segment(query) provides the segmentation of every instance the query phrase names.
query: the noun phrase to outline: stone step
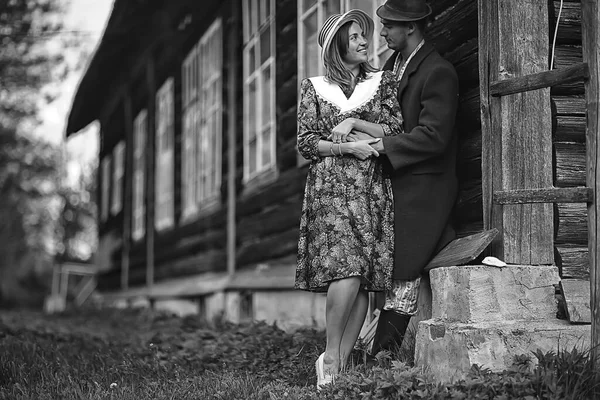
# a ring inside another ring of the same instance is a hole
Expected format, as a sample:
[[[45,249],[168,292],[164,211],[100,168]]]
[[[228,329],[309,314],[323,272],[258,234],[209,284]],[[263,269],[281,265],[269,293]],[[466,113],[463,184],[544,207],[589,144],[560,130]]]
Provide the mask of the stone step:
[[[470,322],[556,319],[557,303],[555,296],[555,286],[561,281],[556,266],[526,266],[510,265],[503,268],[479,265],[438,268],[430,271],[432,294],[432,318],[453,322]]]
[[[441,381],[451,381],[463,378],[474,363],[496,372],[505,370],[511,366],[516,355],[530,355],[533,367],[538,361],[532,353],[537,350],[558,352],[560,348],[570,350],[576,347],[582,351],[589,350],[590,346],[591,329],[589,325],[572,325],[563,320],[541,321],[520,321],[464,323],[449,323],[438,320],[431,319],[419,322],[415,352],[415,364],[419,367],[423,367]]]

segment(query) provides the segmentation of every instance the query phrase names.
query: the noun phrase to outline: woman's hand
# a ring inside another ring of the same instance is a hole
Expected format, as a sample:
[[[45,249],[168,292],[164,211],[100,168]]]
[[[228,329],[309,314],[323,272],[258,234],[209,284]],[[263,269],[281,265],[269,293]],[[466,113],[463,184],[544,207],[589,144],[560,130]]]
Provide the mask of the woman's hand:
[[[356,122],[355,118],[347,118],[332,129],[332,134],[327,138],[335,143],[343,143],[347,141],[347,137],[350,133],[355,127],[355,122]]]
[[[366,140],[360,140],[346,143],[344,146],[347,150],[347,153],[361,160],[365,160],[371,156],[378,157],[379,153],[370,145],[380,141],[380,139],[370,139]]]
[[[373,136],[372,136],[367,133],[354,130],[346,137],[346,142],[353,142],[361,140],[369,140],[373,138]]]

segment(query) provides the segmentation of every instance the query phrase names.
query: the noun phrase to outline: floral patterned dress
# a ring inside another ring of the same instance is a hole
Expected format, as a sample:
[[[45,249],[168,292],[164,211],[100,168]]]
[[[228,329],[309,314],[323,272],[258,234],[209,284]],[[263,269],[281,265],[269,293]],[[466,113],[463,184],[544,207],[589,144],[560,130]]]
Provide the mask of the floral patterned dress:
[[[347,99],[338,85],[326,82],[322,76],[303,80],[301,86],[301,96],[298,112],[298,149],[302,156],[312,160],[308,171],[301,217],[295,288],[312,291],[326,291],[330,282],[347,277],[361,277],[363,287],[370,291],[390,290],[394,258],[394,207],[390,180],[384,177],[382,160],[372,157],[362,161],[350,155],[339,157],[319,155],[318,144],[320,139],[326,140],[334,127],[347,118],[353,117],[382,125],[385,135],[399,134],[402,129],[402,119],[396,95],[396,79],[390,71],[371,73],[369,78],[357,84],[351,96]]]

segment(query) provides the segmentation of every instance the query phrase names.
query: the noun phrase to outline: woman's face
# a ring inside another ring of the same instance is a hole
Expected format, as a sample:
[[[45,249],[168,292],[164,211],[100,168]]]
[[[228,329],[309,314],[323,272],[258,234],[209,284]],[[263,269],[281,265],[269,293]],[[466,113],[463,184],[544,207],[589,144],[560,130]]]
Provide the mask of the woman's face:
[[[348,35],[348,49],[346,53],[343,57],[343,61],[349,66],[355,66],[368,61],[368,41],[364,36],[361,28],[359,24],[353,21],[349,28]]]

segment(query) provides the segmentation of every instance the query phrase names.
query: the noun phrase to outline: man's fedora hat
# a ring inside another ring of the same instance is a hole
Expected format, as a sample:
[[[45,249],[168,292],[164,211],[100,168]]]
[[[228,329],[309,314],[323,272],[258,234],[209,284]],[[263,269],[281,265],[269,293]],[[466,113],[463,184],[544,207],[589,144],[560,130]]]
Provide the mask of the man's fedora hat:
[[[333,40],[335,33],[346,23],[350,21],[356,22],[362,29],[367,40],[370,42],[374,29],[374,23],[370,16],[364,12],[358,9],[354,9],[342,14],[335,14],[330,16],[324,23],[320,30],[318,37],[318,43],[322,48],[322,59],[324,59],[326,53],[328,52]]]
[[[387,0],[383,5],[378,8],[376,12],[379,17],[386,20],[405,22],[420,20],[429,16],[432,12],[431,7],[423,0]]]

